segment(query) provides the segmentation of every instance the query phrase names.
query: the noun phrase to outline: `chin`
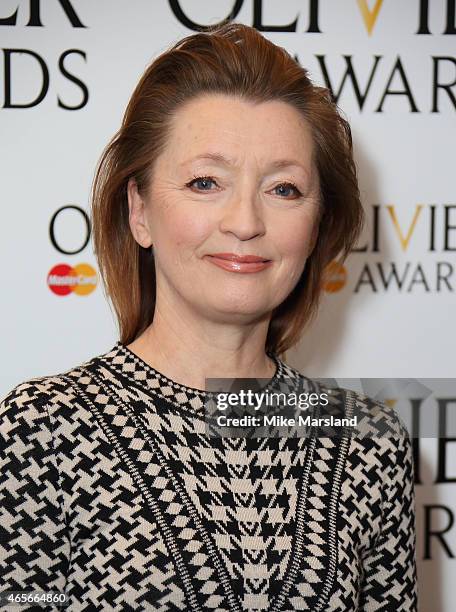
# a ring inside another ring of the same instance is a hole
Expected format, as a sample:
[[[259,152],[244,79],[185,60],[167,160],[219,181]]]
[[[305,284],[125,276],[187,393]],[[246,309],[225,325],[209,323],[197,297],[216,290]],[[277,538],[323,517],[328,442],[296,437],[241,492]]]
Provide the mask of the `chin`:
[[[254,299],[242,300],[241,301],[238,296],[232,299],[228,299],[215,301],[209,301],[212,306],[211,310],[220,315],[230,316],[235,316],[240,318],[244,317],[249,320],[261,317],[271,312],[274,306],[264,301]],[[207,309],[207,302],[206,304],[206,311]]]

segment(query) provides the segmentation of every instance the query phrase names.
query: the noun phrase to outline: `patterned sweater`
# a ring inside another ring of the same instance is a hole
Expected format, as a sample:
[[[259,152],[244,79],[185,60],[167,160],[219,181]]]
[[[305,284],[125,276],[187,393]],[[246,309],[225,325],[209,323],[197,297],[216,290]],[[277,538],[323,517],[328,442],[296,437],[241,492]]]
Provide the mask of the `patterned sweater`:
[[[205,392],[177,384],[151,367],[118,341],[111,350],[63,373],[31,379],[14,387],[0,404],[0,590],[66,591],[70,602],[68,608],[32,608],[75,611],[263,611],[362,612],[386,611],[417,612],[413,470],[411,445],[405,426],[393,410],[359,393],[339,390],[350,410],[386,421],[396,436],[215,438],[206,434],[204,416]],[[316,383],[273,355],[277,368],[273,381],[289,378],[316,389]],[[5,606],[6,611],[25,609]]]

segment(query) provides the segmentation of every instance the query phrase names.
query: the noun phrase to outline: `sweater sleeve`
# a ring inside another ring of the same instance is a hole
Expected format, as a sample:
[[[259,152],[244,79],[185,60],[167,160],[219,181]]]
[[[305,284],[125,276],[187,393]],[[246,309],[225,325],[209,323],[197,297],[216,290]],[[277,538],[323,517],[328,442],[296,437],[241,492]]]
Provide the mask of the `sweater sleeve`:
[[[52,428],[47,406],[48,398],[30,381],[13,388],[0,404],[0,591],[64,591],[70,556],[70,544],[67,534],[65,517],[62,507],[62,498],[57,461],[53,446]]]
[[[375,544],[365,555],[363,561],[363,577],[361,587],[360,612],[371,612],[396,610],[394,612],[417,612],[417,595],[415,506],[414,475],[412,447],[408,432],[403,425],[400,436],[390,439],[397,451],[388,449],[393,458],[389,475],[385,474],[386,482],[383,506],[383,520],[380,533]]]

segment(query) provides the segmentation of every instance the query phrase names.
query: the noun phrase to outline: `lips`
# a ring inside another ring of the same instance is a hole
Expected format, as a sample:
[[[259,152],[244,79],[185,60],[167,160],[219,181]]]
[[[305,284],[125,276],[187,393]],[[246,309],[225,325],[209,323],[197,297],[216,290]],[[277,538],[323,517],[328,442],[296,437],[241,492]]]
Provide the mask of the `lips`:
[[[231,253],[215,253],[208,256],[215,257],[219,259],[241,263],[253,263],[264,262],[271,261],[266,258],[254,255],[244,255],[242,256]]]
[[[242,256],[231,253],[215,253],[210,255],[206,255],[205,259],[218,267],[230,272],[245,274],[259,272],[266,269],[272,265],[272,261],[256,255],[244,255]]]

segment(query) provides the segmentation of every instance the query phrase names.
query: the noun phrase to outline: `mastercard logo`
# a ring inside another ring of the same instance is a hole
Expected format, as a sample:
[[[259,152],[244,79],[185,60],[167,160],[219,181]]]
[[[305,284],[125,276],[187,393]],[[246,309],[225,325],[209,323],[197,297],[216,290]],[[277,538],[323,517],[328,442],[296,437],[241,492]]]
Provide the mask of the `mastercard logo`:
[[[334,293],[339,291],[346,285],[347,279],[347,272],[345,267],[340,263],[334,260],[327,265],[324,271],[322,287],[326,292],[330,293]]]
[[[86,263],[82,263],[72,267],[66,264],[56,264],[49,272],[47,278],[47,284],[50,290],[56,295],[63,296],[73,293],[83,296],[92,293],[97,285],[97,274],[94,268],[90,265]]]

